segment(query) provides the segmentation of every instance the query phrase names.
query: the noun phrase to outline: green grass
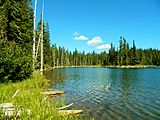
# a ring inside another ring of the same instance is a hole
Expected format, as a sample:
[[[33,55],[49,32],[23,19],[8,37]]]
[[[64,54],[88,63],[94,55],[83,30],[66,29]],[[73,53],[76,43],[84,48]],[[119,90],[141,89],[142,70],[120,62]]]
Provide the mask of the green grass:
[[[17,108],[22,110],[22,112],[20,118],[20,119],[25,120],[29,120],[27,119],[34,120],[70,120],[81,119],[81,117],[79,116],[61,116],[56,109],[56,108],[57,102],[60,103],[61,101],[58,101],[55,103],[52,103],[52,100],[48,97],[40,93],[48,89],[47,87],[48,85],[48,81],[44,79],[44,77],[38,73],[34,73],[29,79],[19,82],[16,83],[12,83],[0,84],[0,104],[5,103],[13,103]],[[19,90],[19,92],[13,99],[12,97],[16,90]],[[29,117],[26,111],[29,109],[32,111]],[[4,119],[2,115],[0,115],[0,119]],[[16,116],[14,117],[11,118],[13,119],[17,119]],[[64,101],[63,102],[62,100],[62,104],[64,104]],[[46,98],[48,99],[45,99]]]

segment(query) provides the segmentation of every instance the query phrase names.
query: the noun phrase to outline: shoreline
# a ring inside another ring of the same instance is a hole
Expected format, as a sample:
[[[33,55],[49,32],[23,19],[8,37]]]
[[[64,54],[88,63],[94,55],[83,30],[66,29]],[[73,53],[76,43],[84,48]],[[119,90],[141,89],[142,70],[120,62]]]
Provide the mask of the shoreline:
[[[126,65],[118,66],[120,65],[116,66],[113,65],[109,66],[99,66],[101,65],[93,66],[87,65],[85,66],[59,66],[51,67],[44,69],[44,71],[49,70],[57,69],[66,68],[126,68],[127,69],[132,68],[136,68],[134,69],[139,68],[151,68],[160,67],[160,66],[150,65],[130,65],[124,66]]]
[[[123,66],[125,65],[123,65],[121,66],[106,66],[109,68],[146,68],[150,66],[137,65],[133,66],[131,65]]]

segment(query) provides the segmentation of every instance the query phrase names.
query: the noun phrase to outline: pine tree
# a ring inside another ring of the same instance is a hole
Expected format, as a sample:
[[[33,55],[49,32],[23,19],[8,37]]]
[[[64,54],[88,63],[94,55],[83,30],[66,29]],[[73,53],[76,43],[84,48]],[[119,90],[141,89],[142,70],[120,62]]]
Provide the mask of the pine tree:
[[[49,33],[50,35],[49,30],[49,26],[47,22],[46,25],[44,27],[44,38],[43,39],[44,43],[43,41],[44,46],[43,44],[44,48],[44,64],[47,64],[45,65],[51,66],[51,60],[52,62],[51,55],[50,42],[50,37]]]
[[[133,39],[133,47],[131,49],[131,56],[130,63],[131,65],[135,65],[138,64],[137,57],[137,52],[135,42]]]
[[[1,47],[3,47],[0,51],[0,71],[3,71],[0,77],[0,80],[8,79],[13,81],[18,80],[22,80],[30,76],[32,72],[32,42],[33,22],[33,10],[30,8],[31,0],[18,0],[20,1],[14,0],[1,0],[0,3],[0,43]]]
[[[6,1],[1,1],[0,15],[1,16],[0,23],[1,35],[0,35],[3,40],[7,41],[11,41],[16,42],[14,43],[21,45],[19,46],[25,47],[29,50],[31,50],[32,41],[33,23],[33,10],[28,6],[32,3],[31,2],[30,0],[22,0],[18,1],[14,0],[4,0]]]
[[[123,65],[128,65],[128,50],[127,43],[125,38],[123,38]]]
[[[120,43],[119,52],[119,61],[120,59],[119,64],[122,65],[123,63],[123,46],[122,35],[120,38],[119,45]]]
[[[56,44],[52,44],[51,50],[52,52],[52,67],[55,67],[56,65]]]
[[[114,49],[112,42],[111,44],[111,49],[109,51],[110,60],[109,61],[111,65],[115,65],[115,47]]]

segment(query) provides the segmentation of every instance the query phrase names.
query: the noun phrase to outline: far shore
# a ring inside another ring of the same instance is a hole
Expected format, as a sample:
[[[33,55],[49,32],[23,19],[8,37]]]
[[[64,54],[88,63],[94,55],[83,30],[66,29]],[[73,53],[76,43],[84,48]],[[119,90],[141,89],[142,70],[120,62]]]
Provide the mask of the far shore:
[[[156,67],[160,67],[160,66],[150,65],[128,65],[124,66],[126,65],[119,66],[121,65],[115,66],[114,65],[108,66],[94,65],[93,66],[89,65],[86,65],[82,66],[60,66],[50,67],[43,70],[49,70],[63,68],[147,68],[151,67],[149,68]]]
[[[127,66],[123,65],[121,66],[106,66],[109,68],[141,68],[152,67],[150,66],[138,65],[125,65]],[[154,67],[156,66],[151,66]]]

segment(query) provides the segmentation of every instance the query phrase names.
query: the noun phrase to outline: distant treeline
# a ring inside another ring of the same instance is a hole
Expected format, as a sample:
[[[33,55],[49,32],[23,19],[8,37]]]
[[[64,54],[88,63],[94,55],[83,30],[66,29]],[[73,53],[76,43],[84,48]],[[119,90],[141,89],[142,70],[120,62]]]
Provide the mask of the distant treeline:
[[[68,50],[67,50],[63,47],[57,47],[56,44],[53,44],[50,48],[49,44],[49,40],[46,41],[48,42],[45,49],[44,59],[44,62],[46,66],[53,66],[51,67],[58,66],[79,66],[96,65],[105,66],[112,65],[116,66],[120,65],[154,65],[159,66],[160,64],[160,50],[156,49],[151,49],[153,48],[147,49],[137,49],[135,43],[134,39],[131,47],[129,47],[129,45],[124,37],[120,37],[119,43],[119,47],[117,48],[114,47],[112,43],[111,44],[111,48],[108,53],[105,51],[104,51],[99,54],[94,51],[89,53],[85,53],[85,51],[81,52],[76,49],[72,52]],[[49,38],[49,33],[48,33],[48,37],[46,38]],[[47,30],[45,33],[48,32],[48,29]]]

